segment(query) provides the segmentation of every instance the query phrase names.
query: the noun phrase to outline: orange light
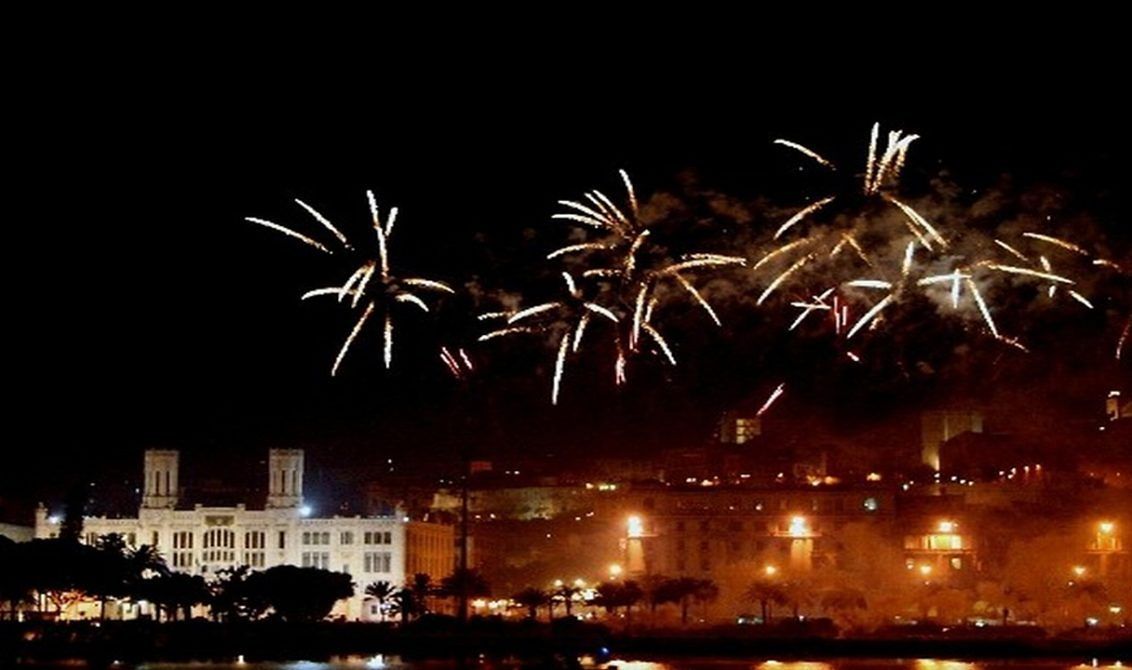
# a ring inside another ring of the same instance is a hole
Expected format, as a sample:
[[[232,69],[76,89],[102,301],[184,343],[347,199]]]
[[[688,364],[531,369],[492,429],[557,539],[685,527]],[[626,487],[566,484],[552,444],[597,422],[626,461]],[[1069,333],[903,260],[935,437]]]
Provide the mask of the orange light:
[[[795,516],[791,518],[788,534],[794,537],[804,537],[809,535],[810,531],[807,519],[803,516]]]
[[[616,578],[622,574],[622,567],[618,564],[612,564],[609,568],[609,573],[612,578]]]
[[[941,533],[953,533],[957,525],[954,521],[941,521],[938,525],[938,531]]]
[[[627,535],[631,538],[638,538],[643,537],[644,533],[643,521],[640,516],[629,516],[627,522]]]
[[[1078,565],[1072,568],[1073,573],[1078,577],[1082,577],[1086,572],[1086,567]]]
[[[1098,528],[1100,533],[1105,534],[1112,534],[1115,529],[1115,524],[1110,521],[1103,521],[1098,524]]]
[[[765,574],[769,577],[773,576],[777,574],[778,570],[775,566],[771,565],[767,565],[764,569]]]
[[[919,568],[921,575],[926,576],[930,575],[932,571],[932,567],[929,565],[921,565]]]

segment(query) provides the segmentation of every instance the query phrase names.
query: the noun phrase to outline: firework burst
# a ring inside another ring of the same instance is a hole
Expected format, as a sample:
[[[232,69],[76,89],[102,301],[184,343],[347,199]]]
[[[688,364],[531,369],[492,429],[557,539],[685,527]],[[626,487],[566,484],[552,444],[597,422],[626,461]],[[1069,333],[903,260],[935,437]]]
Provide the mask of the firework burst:
[[[421,297],[421,293],[454,293],[453,289],[443,282],[419,277],[400,278],[391,271],[389,244],[398,214],[397,207],[392,208],[383,222],[373,191],[366,191],[373,231],[369,243],[358,247],[372,250],[367,254],[362,253],[362,259],[341,285],[316,288],[302,295],[302,300],[318,297],[335,297],[339,303],[348,303],[349,309],[359,314],[332,364],[331,375],[335,376],[352,345],[377,312],[383,325],[381,332],[384,367],[391,368],[393,356],[394,314],[398,305],[408,305],[424,312],[430,312],[429,304]],[[303,201],[296,199],[296,203],[336,238],[338,250],[355,256],[360,254],[344,233],[319,212]],[[245,217],[246,221],[272,229],[327,254],[335,254],[336,250],[290,228],[261,218]],[[461,360],[443,349],[440,356],[450,370],[460,370],[462,361],[468,371],[471,367],[465,352],[460,350]]]
[[[652,246],[653,230],[642,217],[635,190],[629,175],[623,169],[619,174],[625,190],[626,206],[620,206],[603,192],[595,189],[574,200],[560,200],[563,211],[551,215],[553,219],[579,226],[591,239],[558,248],[547,255],[547,260],[568,259],[579,267],[575,273],[563,272],[566,299],[539,304],[511,313],[486,318],[506,318],[506,324],[481,336],[483,340],[519,333],[553,333],[557,339],[552,402],[557,402],[568,359],[578,353],[594,319],[610,324],[603,332],[611,333],[615,352],[613,381],[619,386],[627,380],[627,361],[633,355],[641,352],[643,343],[651,343],[650,350],[672,366],[678,360],[655,320],[657,308],[665,293],[657,289],[668,283],[683,292],[718,326],[722,325],[719,316],[693,280],[696,273],[725,267],[745,265],[746,260],[740,257],[711,253],[686,253],[672,260]]]

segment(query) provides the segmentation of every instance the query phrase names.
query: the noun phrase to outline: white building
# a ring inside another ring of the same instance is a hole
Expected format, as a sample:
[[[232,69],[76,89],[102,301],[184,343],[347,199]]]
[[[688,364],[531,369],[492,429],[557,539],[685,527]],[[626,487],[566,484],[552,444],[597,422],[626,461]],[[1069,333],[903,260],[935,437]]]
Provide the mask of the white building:
[[[352,619],[377,619],[376,603],[366,602],[364,586],[376,581],[386,581],[398,587],[406,582],[406,530],[410,523],[403,516],[314,518],[306,516],[302,498],[303,451],[296,449],[272,449],[269,453],[269,485],[265,509],[248,509],[243,503],[230,508],[196,505],[188,509],[178,504],[178,451],[149,449],[145,454],[143,499],[136,518],[85,517],[82,541],[92,544],[98,537],[116,532],[131,546],[146,544],[156,547],[171,569],[210,577],[222,569],[246,565],[257,570],[283,565],[309,566],[348,573],[354,579],[355,597],[337,604],[333,614]],[[35,538],[46,538],[58,535],[60,521],[41,506],[36,515]]]

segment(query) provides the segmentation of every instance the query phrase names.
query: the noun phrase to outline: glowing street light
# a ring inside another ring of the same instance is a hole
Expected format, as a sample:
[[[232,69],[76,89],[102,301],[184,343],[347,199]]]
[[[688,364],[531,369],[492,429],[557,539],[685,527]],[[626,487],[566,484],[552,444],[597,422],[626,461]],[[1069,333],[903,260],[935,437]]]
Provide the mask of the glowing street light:
[[[1110,535],[1114,532],[1115,528],[1115,524],[1111,521],[1103,521],[1098,524],[1098,530],[1100,534],[1106,535]]]
[[[941,533],[953,533],[957,525],[955,522],[946,520],[944,521],[940,521],[938,525],[938,531]]]
[[[788,533],[790,536],[797,537],[806,537],[811,533],[807,519],[803,516],[798,515],[791,518]]]
[[[932,566],[926,564],[919,566],[919,571],[921,575],[925,577],[929,576],[932,572]]]
[[[621,565],[617,564],[611,564],[609,567],[609,574],[612,579],[616,579],[622,574],[623,570]]]
[[[644,526],[641,517],[634,515],[627,518],[627,536],[630,538],[640,538],[644,536]]]
[[[1087,570],[1086,570],[1085,566],[1077,565],[1072,568],[1073,573],[1078,577],[1084,576]]]
[[[777,574],[778,570],[776,566],[770,565],[764,566],[764,572],[767,577],[772,577]]]

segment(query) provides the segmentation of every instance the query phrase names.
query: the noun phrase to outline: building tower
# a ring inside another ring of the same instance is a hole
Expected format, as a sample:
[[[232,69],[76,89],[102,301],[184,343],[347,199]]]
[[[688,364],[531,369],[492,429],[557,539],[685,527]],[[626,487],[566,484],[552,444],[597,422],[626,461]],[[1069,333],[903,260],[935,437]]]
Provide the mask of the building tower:
[[[179,452],[175,450],[146,450],[144,458],[144,475],[145,483],[142,504],[142,508],[172,508],[176,505],[178,493],[178,470]]]
[[[268,496],[266,504],[267,508],[295,508],[302,505],[302,485],[304,452],[300,449],[270,449],[269,454],[268,472],[269,476]]]

